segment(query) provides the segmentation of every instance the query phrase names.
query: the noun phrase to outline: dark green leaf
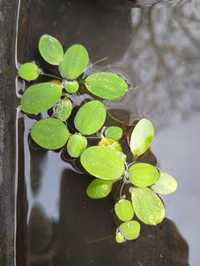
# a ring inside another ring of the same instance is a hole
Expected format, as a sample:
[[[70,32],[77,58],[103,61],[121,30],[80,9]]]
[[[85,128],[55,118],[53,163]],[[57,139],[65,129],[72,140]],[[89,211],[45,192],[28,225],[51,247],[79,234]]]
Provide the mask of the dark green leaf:
[[[22,111],[29,114],[33,114],[37,115],[38,113],[47,111],[49,109],[55,105],[59,100],[61,96],[62,92],[61,86],[55,84],[50,82],[45,82],[47,83],[39,83],[31,86],[26,89],[21,99],[21,105]]]
[[[39,49],[40,53],[44,60],[50,64],[55,65],[59,65],[61,61],[62,62],[64,54],[63,48],[60,42],[55,38],[49,35],[45,34],[46,35],[42,35],[39,41]]]
[[[93,100],[81,106],[76,115],[74,121],[76,129],[84,135],[90,135],[96,133],[103,125],[105,121],[106,117],[106,110],[104,104],[99,101],[95,100]]]
[[[28,62],[30,63],[25,63],[21,65],[20,66],[18,71],[18,75],[23,79],[29,81],[30,81],[34,80],[38,78],[40,74],[40,70],[36,64],[32,62]]]
[[[65,124],[59,120],[54,118],[46,118],[48,119],[44,119],[40,120],[33,125],[31,129],[31,136],[36,143],[37,144],[43,148],[47,149],[52,150],[58,149],[64,146],[68,139],[70,134]]]
[[[159,178],[160,174],[156,167],[146,163],[135,163],[130,167],[128,172],[129,176],[129,179],[132,183],[134,185],[141,188],[150,186],[157,182]]]
[[[154,129],[153,125],[150,120],[145,119],[141,119],[136,125],[132,133],[130,143],[130,148],[134,156],[136,156],[136,157],[141,155],[150,148],[151,145],[154,137]]]
[[[108,147],[96,146],[94,146],[87,149],[82,153],[81,158],[81,163],[85,170],[89,172],[92,175],[98,178],[105,180],[116,180],[120,178],[123,174],[125,169],[124,168],[124,163],[123,159],[119,156],[117,152],[113,150]]]
[[[76,134],[71,135],[68,141],[67,146],[67,151],[70,156],[74,158],[78,158],[85,149],[86,149],[87,145],[87,139],[83,136],[79,134],[76,133]]]
[[[109,72],[101,72],[90,75],[86,78],[85,83],[86,87],[90,93],[94,94],[96,96],[109,100],[115,100],[120,98],[124,96],[128,89],[128,85],[121,77],[116,74]]]
[[[162,222],[165,216],[165,209],[163,204],[159,197],[150,189],[148,188],[134,188],[131,194],[132,194],[132,202],[135,213],[138,218],[144,223],[150,225],[156,225]]]
[[[101,199],[107,197],[110,193],[112,189],[112,182],[110,181],[96,179],[92,181],[87,188],[87,190],[86,192],[89,198],[96,199]]]
[[[79,44],[74,44],[76,45],[72,45],[66,52],[63,60],[59,67],[60,72],[62,76],[69,80],[73,80],[79,77],[86,69],[88,65],[89,61],[89,56],[87,51],[85,47]]]

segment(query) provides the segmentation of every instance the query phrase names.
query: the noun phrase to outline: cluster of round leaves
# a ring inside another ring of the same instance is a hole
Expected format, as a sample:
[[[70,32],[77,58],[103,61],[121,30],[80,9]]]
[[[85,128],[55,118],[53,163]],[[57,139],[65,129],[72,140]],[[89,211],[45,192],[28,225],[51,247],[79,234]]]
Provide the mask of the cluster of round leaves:
[[[148,225],[156,225],[162,222],[165,216],[165,209],[162,201],[159,196],[169,194],[175,191],[177,187],[177,182],[173,177],[163,172],[152,165],[145,163],[138,162],[137,158],[146,152],[150,147],[154,138],[154,128],[151,122],[147,119],[142,119],[137,123],[132,132],[129,145],[134,161],[128,164],[120,142],[123,135],[122,128],[115,126],[111,126],[104,129],[98,144],[88,147],[88,137],[95,134],[99,134],[106,120],[107,113],[106,106],[98,99],[113,100],[117,100],[124,96],[128,89],[128,84],[124,79],[115,73],[107,72],[102,72],[94,73],[84,78],[82,74],[85,72],[89,64],[89,56],[85,47],[79,44],[71,45],[64,54],[63,47],[59,41],[50,35],[43,35],[39,41],[39,51],[43,59],[50,64],[58,67],[62,82],[56,80],[34,84],[28,87],[25,91],[21,99],[21,110],[27,114],[36,115],[52,110],[50,117],[39,120],[32,126],[30,134],[35,143],[45,149],[51,150],[66,149],[70,157],[75,158],[80,158],[80,162],[85,171],[95,178],[88,186],[86,192],[89,198],[94,199],[101,199],[107,197],[111,192],[114,183],[120,182],[123,186],[128,184],[130,195],[120,195],[119,199],[114,206],[114,210],[118,220],[122,222],[116,230],[116,241],[120,243],[138,238],[140,231],[140,221]],[[70,132],[67,121],[71,116],[73,108],[73,102],[68,98],[69,94],[77,94],[79,89],[81,82],[91,95],[95,96],[95,98],[81,105],[74,117],[74,125],[75,131]],[[45,73],[34,63],[29,62],[21,65],[18,70],[18,75],[23,79],[27,81],[32,81]]]

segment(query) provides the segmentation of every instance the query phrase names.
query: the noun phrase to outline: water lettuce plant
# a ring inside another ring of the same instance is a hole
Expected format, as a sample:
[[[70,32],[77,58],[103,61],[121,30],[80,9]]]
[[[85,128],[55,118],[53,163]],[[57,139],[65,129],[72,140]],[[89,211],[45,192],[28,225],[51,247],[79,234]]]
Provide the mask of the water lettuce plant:
[[[173,193],[177,187],[177,181],[170,175],[159,169],[154,165],[140,161],[140,157],[151,148],[155,133],[154,127],[151,121],[145,118],[139,119],[133,128],[129,138],[125,135],[124,127],[113,125],[105,126],[106,120],[109,113],[107,109],[105,100],[114,101],[121,99],[129,90],[129,86],[126,80],[118,74],[110,72],[98,72],[87,75],[86,71],[89,66],[89,55],[87,50],[82,44],[74,44],[65,51],[60,41],[52,36],[46,34],[40,37],[38,48],[41,57],[48,63],[57,68],[58,76],[47,74],[34,62],[28,62],[19,66],[18,72],[19,78],[32,83],[26,87],[21,99],[21,111],[28,115],[38,116],[30,131],[30,135],[34,143],[47,150],[57,150],[61,149],[72,159],[79,160],[82,168],[92,179],[86,190],[86,195],[93,200],[103,199],[111,194],[113,189],[117,185],[119,192],[113,210],[118,225],[115,234],[116,243],[122,243],[129,240],[134,240],[139,237],[142,223],[153,226],[162,222],[165,217],[165,206],[160,196]],[[81,100],[81,91],[88,91],[89,100]],[[81,105],[76,106],[73,101],[73,95],[80,98]],[[34,82],[41,76],[46,76],[47,81]]]

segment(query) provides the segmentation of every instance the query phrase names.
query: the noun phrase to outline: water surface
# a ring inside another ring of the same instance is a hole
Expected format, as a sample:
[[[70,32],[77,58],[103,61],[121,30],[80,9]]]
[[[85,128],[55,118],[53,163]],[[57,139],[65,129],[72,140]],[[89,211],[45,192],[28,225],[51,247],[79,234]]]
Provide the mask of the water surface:
[[[173,195],[165,198],[168,219],[155,228],[143,226],[142,234],[139,240],[121,245],[115,244],[112,235],[116,226],[113,217],[113,197],[100,201],[91,201],[85,195],[85,189],[91,179],[85,174],[81,173],[73,161],[64,161],[60,159],[60,153],[37,149],[30,143],[29,131],[34,120],[20,115],[19,122],[19,167],[17,253],[17,265],[52,266],[106,265],[171,266],[199,266],[198,242],[200,235],[198,228],[199,220],[198,204],[200,200],[198,150],[200,123],[200,77],[200,18],[196,9],[189,5],[170,8],[156,6],[151,9],[114,10],[102,5],[102,1],[60,0],[60,1],[38,0],[29,2],[22,1],[21,6],[18,41],[18,59],[20,63],[30,60],[34,60],[51,73],[55,73],[55,68],[50,69],[38,56],[37,43],[40,36],[46,32],[59,38],[66,47],[76,42],[84,44],[88,48],[92,63],[104,58],[102,62],[93,67],[98,70],[114,70],[124,75],[134,86],[121,102],[107,104],[113,110],[113,114],[125,123],[131,125],[136,118],[147,117],[154,122],[157,134],[152,150],[157,159],[159,167],[177,177],[180,189]],[[21,85],[17,92],[21,93]]]

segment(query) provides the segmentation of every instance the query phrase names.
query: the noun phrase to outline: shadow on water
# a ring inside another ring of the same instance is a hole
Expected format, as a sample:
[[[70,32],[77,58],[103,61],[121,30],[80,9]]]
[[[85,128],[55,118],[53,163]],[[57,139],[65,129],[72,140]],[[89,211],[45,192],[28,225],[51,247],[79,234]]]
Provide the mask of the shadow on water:
[[[169,170],[177,168],[172,163],[180,159],[176,152],[167,149],[164,136],[169,135],[168,147],[173,143],[182,154],[185,152],[180,137],[179,130],[188,134],[184,141],[190,148],[199,138],[195,135],[193,140],[189,139],[189,129],[196,126],[192,123],[188,124],[199,111],[200,94],[198,89],[199,77],[200,63],[197,28],[200,22],[188,7],[177,7],[172,9],[161,7],[146,10],[134,9],[111,9],[103,5],[101,1],[62,0],[58,1],[37,0],[33,1],[22,1],[18,43],[18,58],[19,62],[35,60],[45,69],[56,74],[55,68],[50,68],[40,59],[36,48],[39,37],[45,33],[52,34],[61,40],[66,47],[73,43],[78,42],[87,46],[93,63],[102,58],[107,58],[93,68],[103,70],[115,70],[125,75],[130,82],[139,86],[132,88],[127,96],[119,102],[107,104],[113,115],[127,124],[131,125],[136,118],[146,116],[153,120],[158,130],[158,140],[153,147],[156,152],[159,166],[165,166],[165,158]],[[179,231],[171,219],[167,219],[160,225],[156,227],[143,226],[142,234],[138,241],[127,242],[123,245],[117,245],[114,241],[112,236],[116,227],[113,217],[113,196],[101,201],[90,201],[85,195],[85,190],[90,178],[84,174],[80,174],[71,162],[61,160],[59,153],[34,149],[33,145],[28,145],[28,138],[29,130],[34,120],[27,118],[20,118],[20,138],[19,142],[21,154],[19,164],[20,168],[18,198],[18,216],[17,265],[44,266],[106,265],[171,266],[189,266],[189,248],[191,265],[198,266],[198,256],[197,245],[192,244],[183,226],[179,226],[180,216],[184,219],[183,215],[179,215],[179,211],[184,202],[185,189],[188,185],[187,181],[179,180],[180,186],[179,201],[170,201],[169,215],[177,224]],[[156,156],[147,154],[140,160],[156,163]],[[184,176],[190,170],[180,168],[180,174]],[[199,237],[196,231],[191,231],[191,238]],[[199,153],[194,149],[189,151],[195,157]],[[193,197],[199,201],[199,196],[196,191]],[[175,143],[170,141],[173,136],[177,137]],[[173,131],[171,135],[167,133],[171,126]],[[184,239],[186,235],[189,240],[189,246]],[[169,155],[168,159],[164,156],[165,151]],[[196,216],[194,209],[190,216]],[[196,222],[189,225],[196,228]],[[174,123],[178,129],[173,130]],[[189,190],[188,197],[192,194]]]
[[[59,221],[54,223],[45,215],[45,211],[39,206],[33,207],[30,218],[32,218],[29,225],[30,248],[31,254],[28,258],[28,265],[119,265],[187,265],[188,249],[186,242],[183,239],[172,221],[167,219],[160,226],[152,228],[144,227],[143,232],[140,238],[137,242],[128,242],[124,245],[119,245],[113,242],[113,228],[115,227],[112,210],[113,201],[111,197],[101,201],[92,201],[86,197],[84,190],[88,184],[88,180],[87,176],[79,175],[69,170],[64,170],[61,179],[59,213]]]

